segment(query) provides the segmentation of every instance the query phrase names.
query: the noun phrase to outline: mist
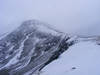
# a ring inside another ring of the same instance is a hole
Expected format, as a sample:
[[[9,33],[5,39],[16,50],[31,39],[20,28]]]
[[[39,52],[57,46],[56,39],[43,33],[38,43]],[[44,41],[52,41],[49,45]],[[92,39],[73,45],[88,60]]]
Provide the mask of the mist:
[[[100,35],[100,17],[100,0],[0,0],[0,34],[2,34],[13,30],[19,26],[22,21],[32,19],[36,19],[47,23],[51,25],[51,27],[55,27],[54,28],[66,33],[77,35],[91,35],[89,36],[96,35]]]

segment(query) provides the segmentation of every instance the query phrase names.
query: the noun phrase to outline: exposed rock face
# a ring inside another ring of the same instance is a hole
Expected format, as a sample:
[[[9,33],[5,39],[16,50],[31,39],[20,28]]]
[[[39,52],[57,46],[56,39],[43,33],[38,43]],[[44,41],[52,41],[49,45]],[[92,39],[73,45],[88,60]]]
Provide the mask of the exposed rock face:
[[[73,41],[67,42],[70,38],[69,36],[61,32],[58,32],[58,31],[51,28],[45,24],[41,22],[34,20],[28,20],[30,21],[25,21],[21,26],[11,33],[2,39],[0,41],[0,75],[31,75],[35,72],[42,69],[43,67],[55,59],[59,57],[60,54],[66,50],[67,50],[68,47],[73,44]]]

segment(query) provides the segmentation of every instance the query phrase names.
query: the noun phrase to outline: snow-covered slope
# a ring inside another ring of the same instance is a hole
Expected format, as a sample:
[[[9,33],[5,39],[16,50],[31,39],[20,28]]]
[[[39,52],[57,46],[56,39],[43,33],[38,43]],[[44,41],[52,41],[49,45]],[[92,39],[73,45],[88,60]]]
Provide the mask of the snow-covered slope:
[[[54,61],[48,65],[42,70],[40,75],[100,75],[100,58],[99,60],[100,54],[100,45],[97,45],[95,42],[91,41],[93,42],[89,41],[81,41],[77,43],[70,47],[67,51],[60,55],[62,56],[58,57],[60,58]]]
[[[58,58],[61,53],[68,49],[71,44],[72,46],[71,42],[67,42],[70,38],[69,36],[52,28],[49,27],[48,24],[46,24],[36,20],[30,20],[23,22],[22,25],[15,30],[9,34],[0,39],[0,75],[22,75],[26,74],[27,75],[31,75],[36,71],[41,69],[46,65],[48,64],[55,59]]]
[[[99,43],[100,45],[99,39],[100,37],[82,37],[70,35],[67,34],[59,31],[50,27],[49,26],[48,24],[35,20],[29,20],[24,22],[23,22],[20,27],[19,27],[15,30],[12,32],[5,35],[0,38],[0,75],[34,75],[32,74],[40,75],[38,74],[45,75],[100,75],[99,68],[100,63],[99,65],[100,48]]]

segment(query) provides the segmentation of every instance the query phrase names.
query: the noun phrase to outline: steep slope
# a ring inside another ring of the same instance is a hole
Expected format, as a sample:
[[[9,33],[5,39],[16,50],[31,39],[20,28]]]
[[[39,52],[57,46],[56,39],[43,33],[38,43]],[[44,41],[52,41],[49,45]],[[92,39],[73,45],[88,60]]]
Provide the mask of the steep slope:
[[[29,20],[24,22],[23,22],[20,27],[17,28],[17,29],[10,33],[1,37],[0,38],[0,75],[98,75],[100,74],[99,70],[100,68],[99,63],[100,61],[98,57],[100,56],[100,41],[100,37],[89,37],[73,36],[66,34],[50,27],[48,26],[51,26],[47,24],[36,20]]]
[[[62,54],[60,55],[62,56],[58,57],[60,58],[54,61],[48,65],[43,69],[41,71],[40,75],[100,75],[100,58],[99,60],[100,54],[100,47],[97,43],[96,41],[90,40],[91,39],[87,38],[89,40],[86,40],[86,38],[79,38],[78,40],[80,41],[69,48],[69,49]],[[82,40],[79,40],[80,39]]]
[[[51,28],[46,24],[38,21],[36,20],[30,20],[23,22],[21,26],[16,29],[16,30],[9,34],[4,37],[5,38],[0,39],[0,75],[22,75],[26,74],[27,75],[31,75],[43,68],[44,66],[48,64],[55,59],[59,57],[59,55],[69,48],[69,46],[73,44],[73,41],[67,42],[70,38],[69,36],[63,33]]]

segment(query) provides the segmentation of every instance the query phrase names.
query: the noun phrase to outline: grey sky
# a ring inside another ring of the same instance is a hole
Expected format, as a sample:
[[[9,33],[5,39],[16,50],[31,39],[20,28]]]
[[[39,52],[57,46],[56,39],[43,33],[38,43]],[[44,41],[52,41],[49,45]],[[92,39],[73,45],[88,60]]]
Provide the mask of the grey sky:
[[[54,27],[64,32],[69,33],[85,35],[89,35],[87,34],[93,35],[100,34],[100,16],[100,0],[0,0],[0,34],[5,32],[10,31],[17,27],[22,21],[29,19],[38,19],[38,20],[46,22],[50,24]]]

